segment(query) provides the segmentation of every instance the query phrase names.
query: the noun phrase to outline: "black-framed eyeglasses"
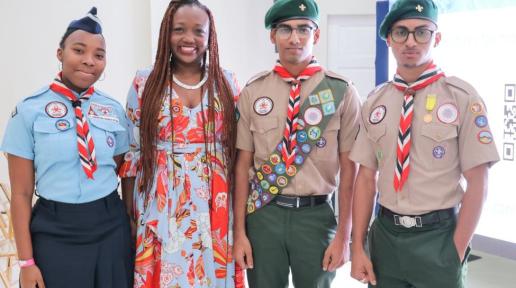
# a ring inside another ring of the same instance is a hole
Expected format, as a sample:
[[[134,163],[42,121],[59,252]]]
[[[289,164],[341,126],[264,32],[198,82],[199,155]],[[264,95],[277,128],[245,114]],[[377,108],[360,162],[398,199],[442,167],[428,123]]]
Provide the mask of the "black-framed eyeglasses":
[[[392,41],[401,44],[406,42],[410,34],[413,34],[416,42],[420,44],[426,44],[431,40],[432,36],[435,31],[431,30],[427,28],[416,28],[413,32],[404,27],[396,27],[390,31],[390,34]]]
[[[301,39],[305,39],[311,36],[311,32],[316,29],[315,27],[308,25],[303,25],[295,27],[292,27],[288,25],[283,24],[276,26],[276,33],[280,39],[284,39],[282,40],[288,39],[291,37],[292,31],[296,31],[297,36]]]

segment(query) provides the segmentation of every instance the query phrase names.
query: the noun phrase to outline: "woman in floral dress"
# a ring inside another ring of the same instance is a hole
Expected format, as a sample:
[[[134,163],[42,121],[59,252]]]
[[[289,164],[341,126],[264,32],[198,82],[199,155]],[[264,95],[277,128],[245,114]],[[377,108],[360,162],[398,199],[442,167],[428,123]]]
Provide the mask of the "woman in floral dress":
[[[135,288],[159,287],[243,287],[242,271],[236,268],[231,255],[232,245],[232,220],[230,192],[233,181],[231,177],[235,155],[235,115],[234,100],[239,91],[232,73],[222,70],[219,65],[216,34],[213,20],[210,10],[196,0],[170,1],[162,22],[155,65],[152,69],[138,71],[130,89],[127,101],[127,114],[130,121],[131,149],[125,156],[125,162],[120,172],[123,179],[123,189],[126,194],[134,193],[134,204],[128,203],[133,212],[136,237]]]

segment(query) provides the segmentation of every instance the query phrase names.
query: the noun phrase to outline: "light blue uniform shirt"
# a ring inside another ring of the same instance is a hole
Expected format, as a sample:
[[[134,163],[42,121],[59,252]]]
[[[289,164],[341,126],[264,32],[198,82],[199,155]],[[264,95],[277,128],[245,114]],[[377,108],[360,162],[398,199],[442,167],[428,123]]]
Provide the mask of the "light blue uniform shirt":
[[[89,100],[82,103],[82,111],[86,115],[92,137],[94,141],[97,164],[97,170],[93,175],[94,179],[88,179],[80,163],[77,144],[76,123],[75,113],[71,102],[63,96],[52,91],[47,86],[18,104],[12,114],[12,118],[9,120],[0,150],[13,155],[28,159],[34,162],[37,193],[42,197],[51,200],[68,203],[83,203],[93,201],[107,196],[117,188],[118,182],[115,163],[112,157],[128,152],[128,143],[127,122],[124,110],[118,102],[100,91],[95,91]]]

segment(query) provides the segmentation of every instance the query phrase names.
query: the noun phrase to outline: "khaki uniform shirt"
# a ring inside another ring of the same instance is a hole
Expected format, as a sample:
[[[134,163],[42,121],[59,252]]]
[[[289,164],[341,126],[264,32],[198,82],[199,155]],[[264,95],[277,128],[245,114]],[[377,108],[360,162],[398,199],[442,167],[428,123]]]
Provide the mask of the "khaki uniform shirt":
[[[481,98],[471,85],[455,77],[443,77],[436,82],[416,92],[414,99],[412,128],[411,132],[410,167],[408,178],[400,192],[395,192],[393,185],[395,171],[398,130],[404,93],[395,88],[393,84],[388,83],[374,90],[364,104],[361,113],[361,129],[350,155],[350,159],[368,168],[379,171],[377,186],[380,197],[379,201],[381,205],[400,214],[417,215],[440,209],[455,207],[461,202],[464,190],[460,183],[463,172],[485,163],[494,164],[499,158],[487,120],[485,106]],[[436,100],[432,106],[432,98]]]
[[[351,82],[340,76],[328,71],[323,71],[317,73],[307,80],[302,82],[300,97],[301,97],[300,108],[324,77],[331,77],[346,81],[349,85],[346,94],[329,121],[327,126],[322,135],[326,140],[326,145],[321,148],[314,146],[308,157],[294,178],[287,187],[283,188],[283,195],[305,196],[310,195],[326,195],[336,190],[337,180],[340,165],[339,158],[339,152],[349,152],[357,135],[359,118],[360,102],[357,91]],[[237,148],[245,151],[254,152],[254,166],[257,170],[268,158],[281,141],[286,123],[289,97],[290,85],[275,73],[271,71],[259,75],[249,82],[240,95],[238,106],[240,117],[238,123]],[[265,97],[272,99],[272,105],[266,104],[263,111],[256,111],[254,102]],[[250,180],[254,175],[254,169],[250,169],[249,174]]]

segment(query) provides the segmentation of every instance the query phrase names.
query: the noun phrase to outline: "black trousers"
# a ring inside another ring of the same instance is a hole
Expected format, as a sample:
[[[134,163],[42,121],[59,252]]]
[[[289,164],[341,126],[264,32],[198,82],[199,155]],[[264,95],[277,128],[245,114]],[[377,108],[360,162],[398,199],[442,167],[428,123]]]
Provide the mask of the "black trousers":
[[[104,198],[91,202],[79,204],[71,204],[52,201],[40,198],[33,209],[30,227],[35,262],[41,271],[47,288],[127,288],[132,287],[134,266],[129,219],[125,210],[125,206],[115,191]]]

